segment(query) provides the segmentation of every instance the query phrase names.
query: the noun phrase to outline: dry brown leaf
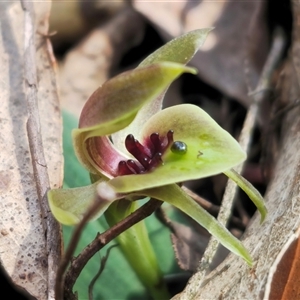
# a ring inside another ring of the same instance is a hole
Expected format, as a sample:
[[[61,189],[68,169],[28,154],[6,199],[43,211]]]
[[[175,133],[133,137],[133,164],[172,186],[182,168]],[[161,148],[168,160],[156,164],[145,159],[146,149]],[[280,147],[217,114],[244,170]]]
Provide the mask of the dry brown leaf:
[[[184,216],[190,221],[192,226],[188,226],[175,221],[169,218],[168,214],[163,210],[161,209],[156,212],[156,215],[162,223],[170,229],[171,233],[171,239],[176,259],[178,264],[181,269],[193,272],[197,271],[198,264],[207,246],[210,236],[207,231],[200,226],[189,218],[190,217]],[[228,253],[228,250],[220,246],[218,254],[211,265],[211,269],[213,269],[222,262]],[[176,210],[179,215],[181,212]]]
[[[198,263],[202,256],[208,243],[209,237],[208,233],[202,228],[196,225],[200,231],[198,231],[194,228],[190,226],[185,225],[170,219],[165,211],[161,209],[156,211],[156,215],[161,222],[170,229],[171,233],[171,240],[176,260],[180,268],[184,270],[191,271],[196,271]],[[179,210],[176,212],[180,214]]]
[[[51,272],[55,272],[55,264],[57,265],[59,257],[47,257],[46,242],[36,184],[32,164],[27,135],[26,124],[28,118],[24,79],[24,13],[19,1],[10,1],[8,2],[0,2],[0,26],[1,30],[0,43],[1,70],[0,75],[0,143],[1,147],[0,156],[0,208],[1,212],[0,223],[0,261],[8,275],[18,287],[38,299],[51,299],[48,294],[48,263],[54,268]],[[59,187],[62,183],[62,156],[60,111],[58,103],[55,74],[53,70],[53,62],[49,54],[49,45],[43,33],[46,34],[48,29],[48,18],[51,2],[47,1],[41,3],[36,3],[35,9],[36,27],[36,59],[38,79],[38,103],[40,111],[41,127],[45,155],[51,187]],[[59,234],[56,239],[59,241]]]
[[[61,99],[63,108],[77,116],[79,116],[85,102],[94,91],[110,77],[110,73],[112,69],[119,61],[124,53],[131,47],[140,41],[143,35],[144,22],[142,17],[136,12],[131,9],[125,9],[104,26],[96,28],[77,46],[68,53],[63,64],[61,65],[60,72]]]
[[[178,264],[181,269],[195,272],[197,270],[197,266],[204,252],[208,242],[209,238],[207,235],[200,234],[188,226],[172,221],[172,227],[174,233],[171,234],[171,238],[173,247],[175,254],[176,259]]]
[[[207,27],[216,27],[209,35],[204,45],[196,55],[192,62],[198,69],[200,78],[218,89],[227,95],[241,101],[245,106],[249,105],[248,90],[248,83],[251,89],[255,87],[268,50],[268,42],[265,19],[265,13],[266,1],[218,1],[214,2],[210,1],[161,1],[152,2],[135,0],[134,7],[151,21],[165,39],[168,40],[191,30]],[[245,74],[245,58],[248,58],[248,74]]]
[[[299,274],[300,276],[300,252],[299,233],[299,229],[293,234],[284,246],[280,252],[270,270],[264,296],[264,300],[280,300],[299,299],[300,297]]]

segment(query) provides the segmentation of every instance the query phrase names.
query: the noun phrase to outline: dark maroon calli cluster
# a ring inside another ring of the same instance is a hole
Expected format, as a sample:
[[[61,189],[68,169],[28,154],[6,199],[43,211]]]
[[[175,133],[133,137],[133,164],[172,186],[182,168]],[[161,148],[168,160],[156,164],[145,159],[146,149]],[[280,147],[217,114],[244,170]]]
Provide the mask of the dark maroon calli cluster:
[[[152,170],[163,163],[162,158],[163,153],[168,149],[173,142],[173,130],[169,130],[165,137],[160,137],[158,133],[152,133],[149,138],[145,145],[140,144],[138,140],[136,140],[132,134],[128,135],[125,140],[125,146],[129,153],[133,155],[136,159],[136,161],[131,159],[126,161],[120,161],[118,167],[118,175],[121,176],[122,175],[139,174],[151,171]]]

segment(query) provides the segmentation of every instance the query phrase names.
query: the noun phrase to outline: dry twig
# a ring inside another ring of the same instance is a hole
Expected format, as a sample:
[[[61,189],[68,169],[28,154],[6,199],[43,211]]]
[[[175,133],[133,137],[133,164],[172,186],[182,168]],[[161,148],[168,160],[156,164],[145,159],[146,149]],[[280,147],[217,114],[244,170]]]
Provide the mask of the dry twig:
[[[110,252],[114,247],[118,246],[118,244],[114,244],[116,245],[113,245],[108,248],[105,256],[101,258],[100,265],[100,267],[98,271],[90,283],[89,286],[88,291],[89,289],[89,300],[92,300],[93,298],[93,289],[95,284],[97,280],[100,276],[102,273],[104,269],[109,256]]]

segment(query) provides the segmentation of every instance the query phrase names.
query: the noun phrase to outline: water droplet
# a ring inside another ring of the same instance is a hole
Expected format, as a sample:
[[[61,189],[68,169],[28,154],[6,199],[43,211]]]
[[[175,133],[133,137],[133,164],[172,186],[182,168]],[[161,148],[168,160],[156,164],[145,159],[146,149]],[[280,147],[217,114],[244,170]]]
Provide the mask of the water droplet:
[[[184,155],[187,151],[187,145],[183,142],[179,141],[175,141],[175,143],[174,141],[171,147],[171,151],[176,154],[180,155]]]

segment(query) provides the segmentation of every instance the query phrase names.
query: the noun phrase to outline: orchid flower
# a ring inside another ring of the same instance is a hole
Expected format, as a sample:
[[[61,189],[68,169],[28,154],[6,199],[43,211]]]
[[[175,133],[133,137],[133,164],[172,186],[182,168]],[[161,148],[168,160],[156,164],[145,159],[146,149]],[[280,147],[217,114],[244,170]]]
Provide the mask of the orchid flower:
[[[203,43],[210,29],[202,29],[193,31],[171,41],[144,60],[136,69],[125,72],[109,80],[93,93],[84,106],[79,121],[79,128],[73,131],[73,140],[75,151],[80,162],[90,173],[94,183],[89,186],[65,190],[64,189],[52,190],[48,194],[51,211],[60,223],[73,226],[80,221],[98,194],[102,202],[95,215],[95,219],[105,213],[109,225],[116,223],[137,208],[136,200],[150,197],[170,203],[194,219],[205,228],[226,247],[231,251],[246,260],[250,266],[252,262],[250,255],[240,241],[182,190],[178,184],[185,181],[211,176],[222,172],[232,179],[248,194],[260,211],[263,221],[266,211],[262,198],[252,185],[231,169],[245,160],[247,156],[236,140],[199,107],[189,104],[182,104],[161,110],[163,98],[169,85],[184,72],[196,74],[196,70],[185,65],[193,56]],[[145,284],[151,291],[154,298],[168,298],[155,290],[161,279],[161,274],[142,221],[122,234],[119,242],[124,252]],[[136,263],[137,258],[143,251],[147,258]],[[133,241],[132,236],[138,237],[139,243]]]

